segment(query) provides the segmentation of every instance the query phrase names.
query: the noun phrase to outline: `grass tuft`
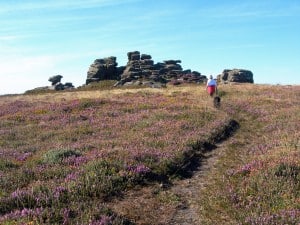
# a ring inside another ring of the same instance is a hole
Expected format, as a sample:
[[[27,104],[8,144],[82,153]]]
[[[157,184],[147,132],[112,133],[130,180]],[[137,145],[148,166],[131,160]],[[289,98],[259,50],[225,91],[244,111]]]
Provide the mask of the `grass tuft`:
[[[42,161],[43,163],[54,164],[61,163],[67,158],[72,156],[79,157],[81,154],[77,151],[76,151],[69,149],[53,149],[48,151],[43,155],[43,159]]]

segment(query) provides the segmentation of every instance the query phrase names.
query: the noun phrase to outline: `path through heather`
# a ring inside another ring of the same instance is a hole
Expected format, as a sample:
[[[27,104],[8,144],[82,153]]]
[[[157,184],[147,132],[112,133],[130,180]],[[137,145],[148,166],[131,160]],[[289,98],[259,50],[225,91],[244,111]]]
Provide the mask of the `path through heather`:
[[[190,164],[186,164],[180,173],[182,175],[188,176],[190,178],[180,179],[172,179],[172,184],[155,184],[137,188],[125,192],[122,198],[116,199],[109,204],[109,207],[113,209],[116,213],[127,218],[137,225],[161,225],[165,224],[178,225],[195,225],[202,224],[200,212],[201,203],[198,200],[202,198],[201,193],[209,182],[211,174],[218,170],[217,168],[218,162],[223,154],[225,154],[230,142],[229,140],[239,126],[239,125],[236,121],[232,120],[225,129],[217,136],[213,138],[213,144],[207,143],[202,151],[199,151],[194,157],[190,159]]]
[[[170,222],[170,224],[175,225],[198,225],[202,223],[199,217],[200,205],[198,201],[202,189],[205,188],[205,183],[211,171],[214,170],[220,156],[226,149],[226,141],[220,144],[217,144],[216,148],[209,152],[205,153],[204,158],[201,163],[199,167],[194,173],[192,177],[187,179],[175,181],[173,187],[172,185],[171,191],[176,195],[178,195],[184,204],[184,205],[177,210]]]
[[[201,194],[201,190],[204,188],[209,176],[213,170],[216,170],[217,163],[220,157],[226,150],[228,140],[218,143],[214,149],[205,153],[199,166],[193,171],[193,175],[191,177],[184,179],[180,179],[173,181],[171,186],[164,189],[159,185],[137,188],[139,189],[130,190],[124,195],[122,199],[116,199],[109,204],[112,209],[122,215],[130,219],[134,224],[141,225],[198,225],[202,223],[199,217],[200,205],[197,201]],[[167,199],[179,197],[173,202]],[[153,194],[158,192],[161,194]]]

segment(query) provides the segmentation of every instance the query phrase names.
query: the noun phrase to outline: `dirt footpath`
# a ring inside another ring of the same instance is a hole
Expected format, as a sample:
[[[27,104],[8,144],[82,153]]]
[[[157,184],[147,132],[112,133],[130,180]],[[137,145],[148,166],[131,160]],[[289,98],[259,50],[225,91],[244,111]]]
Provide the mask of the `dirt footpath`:
[[[182,180],[175,181],[173,186],[171,188],[171,192],[180,197],[180,199],[185,203],[184,207],[180,208],[175,212],[173,217],[168,224],[179,225],[198,225],[202,223],[199,217],[200,208],[201,206],[198,201],[201,191],[205,187],[205,183],[211,171],[215,169],[218,159],[225,150],[226,146],[226,142],[217,145],[216,148],[209,152],[205,153],[204,157],[200,164],[199,168],[195,171],[192,177]]]
[[[194,162],[193,172],[191,171],[190,177],[182,179],[176,179],[172,181],[172,184],[154,184],[147,186],[142,186],[126,192],[122,198],[116,199],[109,203],[108,206],[117,213],[127,218],[135,224],[142,225],[197,225],[202,224],[200,217],[200,209],[201,205],[198,201],[209,175],[214,170],[219,158],[226,150],[226,146],[228,139],[222,142],[217,144],[209,151],[203,154],[198,159],[202,161]]]

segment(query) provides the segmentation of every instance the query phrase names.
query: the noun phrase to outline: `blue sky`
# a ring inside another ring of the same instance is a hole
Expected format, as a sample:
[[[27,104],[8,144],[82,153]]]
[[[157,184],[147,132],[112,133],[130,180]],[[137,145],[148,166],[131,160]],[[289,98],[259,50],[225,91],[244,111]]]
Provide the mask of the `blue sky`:
[[[62,82],[72,82],[76,87],[85,83],[88,69],[95,59],[111,56],[116,56],[119,65],[125,65],[127,61],[127,52],[137,50],[143,53],[152,55],[154,63],[169,59],[180,59],[183,68],[198,71],[205,75],[211,74],[215,75],[219,74],[225,69],[239,68],[252,70],[255,83],[270,84],[300,84],[300,0],[292,0],[167,0],[42,0],[0,0],[0,94],[22,93],[27,90],[37,87],[50,85],[48,78],[53,75],[59,74],[63,76]]]

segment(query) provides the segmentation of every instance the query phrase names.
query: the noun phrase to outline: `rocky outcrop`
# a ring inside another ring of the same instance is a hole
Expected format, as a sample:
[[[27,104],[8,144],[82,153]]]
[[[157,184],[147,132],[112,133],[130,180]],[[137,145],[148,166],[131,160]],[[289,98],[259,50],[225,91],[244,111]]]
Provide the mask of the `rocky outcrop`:
[[[154,62],[152,59],[151,55],[145,54],[141,55],[139,51],[135,51],[131,52],[127,52],[128,60],[127,64],[123,72],[120,76],[120,81],[115,85],[128,85],[135,84],[140,85],[153,83],[157,82],[166,83],[166,80],[161,77],[159,73],[159,70],[155,67]]]
[[[206,76],[202,76],[199,72],[188,70],[183,70],[180,64],[182,60],[166,60],[162,63],[156,63],[156,65],[152,59],[152,56],[147,54],[142,54],[141,55],[139,51],[127,52],[128,60],[126,67],[123,72],[120,76],[120,81],[117,82],[115,86],[122,85],[142,85],[159,86],[158,83],[163,84],[170,82],[177,83],[177,84],[185,82],[203,82],[206,78]]]
[[[52,86],[58,84],[56,83],[60,83],[62,78],[64,77],[61,75],[55,75],[53,76],[52,76],[47,80],[52,83]]]
[[[238,83],[254,83],[253,77],[253,73],[249,70],[241,69],[235,69],[229,70],[231,69],[225,69],[218,77],[219,81],[223,83],[237,82]]]
[[[33,93],[42,92],[50,90],[60,91],[61,90],[71,90],[75,88],[71,82],[68,82],[64,84],[60,82],[63,77],[62,75],[54,75],[49,78],[48,81],[51,82],[51,86],[47,86],[39,87],[29,90],[28,90],[24,93]]]
[[[64,84],[61,83],[61,79],[64,77],[61,75],[55,75],[51,77],[47,80],[51,82],[51,86],[48,86],[47,89],[52,90],[58,90],[56,91],[60,90],[73,89],[74,87],[72,83],[68,82]]]
[[[91,64],[87,73],[86,85],[92,82],[97,82],[101,80],[118,80],[125,67],[117,67],[118,64],[116,60],[116,57],[113,56],[109,57],[100,59],[96,59],[93,64]]]
[[[183,74],[181,78],[186,82],[189,83],[202,83],[206,81],[207,79],[208,78],[204,75],[200,75],[202,74],[196,71],[186,70],[182,72],[184,73]]]

